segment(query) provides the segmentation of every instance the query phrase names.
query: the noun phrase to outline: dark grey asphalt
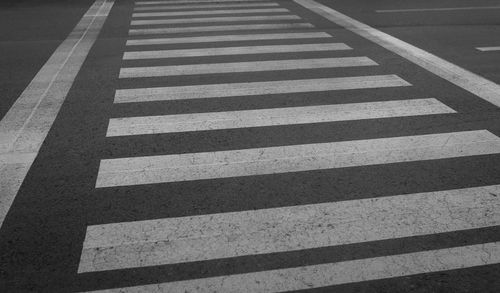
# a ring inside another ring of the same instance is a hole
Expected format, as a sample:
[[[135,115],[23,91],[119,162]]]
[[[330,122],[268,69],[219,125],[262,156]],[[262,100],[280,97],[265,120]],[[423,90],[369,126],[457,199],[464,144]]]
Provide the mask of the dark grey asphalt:
[[[223,74],[118,80],[119,69],[124,66],[199,63],[349,56],[352,52],[270,54],[239,56],[178,58],[174,60],[122,61],[134,2],[128,0],[117,2],[77,78],[0,231],[0,292],[73,292],[139,285],[332,262],[475,244],[500,240],[500,227],[281,253],[160,266],[76,274],[87,225],[297,205],[478,186],[500,184],[500,155],[492,155],[271,175],[95,189],[95,183],[100,159],[289,145],[484,129],[500,136],[500,112],[498,108],[409,62],[289,1],[278,1],[284,6],[355,49],[356,56],[367,56],[381,65],[373,68],[320,69],[280,72]],[[458,114],[383,119],[167,134],[105,138],[109,117],[122,117],[361,102],[434,97],[456,110]],[[400,16],[375,15],[372,10],[404,6],[396,1],[321,1],[336,9],[495,81],[500,82],[499,55],[486,57],[472,47],[487,45],[497,31],[500,11],[461,16],[446,14],[438,18],[426,15]],[[0,35],[8,41],[0,59],[2,74],[2,114],[86,10],[91,1],[67,2],[36,6],[27,3],[24,10],[7,9],[9,15],[23,33]],[[115,89],[126,88],[294,79],[376,74],[396,74],[414,85],[410,87],[264,96],[122,104],[113,104]],[[500,292],[500,264],[481,267],[317,289],[313,292]],[[217,44],[152,45],[147,48],[191,48],[223,45]],[[258,44],[292,44],[298,41],[269,40]],[[39,10],[46,15],[37,19],[29,16]],[[56,23],[46,18],[55,19],[53,13],[65,15]],[[444,6],[468,1],[440,1]],[[230,45],[252,45],[257,43],[242,41]],[[431,1],[423,1],[420,6],[437,5]],[[26,29],[23,19],[33,19]]]

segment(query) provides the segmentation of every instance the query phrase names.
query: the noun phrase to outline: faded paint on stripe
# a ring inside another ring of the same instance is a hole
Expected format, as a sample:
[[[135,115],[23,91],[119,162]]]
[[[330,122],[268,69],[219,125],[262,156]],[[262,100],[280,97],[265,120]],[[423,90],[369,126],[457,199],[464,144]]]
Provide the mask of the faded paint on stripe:
[[[235,7],[239,8],[254,7],[276,7],[280,4],[271,2],[267,3],[265,2],[263,3],[236,3],[214,4],[202,4],[180,5],[167,5],[145,6],[135,7],[133,11],[145,11],[166,10],[170,10],[191,9],[215,8],[231,8]]]
[[[276,13],[291,12],[285,8],[262,8],[260,9],[240,9],[218,10],[211,10],[189,11],[162,12],[143,12],[133,13],[132,17],[136,18],[143,17],[164,17],[179,16],[200,15],[223,14],[242,14],[265,13]]]
[[[224,22],[234,22],[257,21],[265,21],[288,20],[300,20],[301,18],[295,15],[267,15],[265,16],[251,16],[223,17],[193,18],[171,19],[132,20],[131,25],[135,26],[144,25],[172,24],[197,23]]]
[[[129,35],[141,35],[158,34],[181,33],[193,33],[206,32],[229,31],[252,30],[266,30],[289,29],[303,29],[314,28],[313,24],[307,23],[274,23],[270,24],[256,24],[234,25],[223,25],[219,26],[215,25],[209,26],[200,26],[178,27],[157,28],[139,29],[129,29]]]

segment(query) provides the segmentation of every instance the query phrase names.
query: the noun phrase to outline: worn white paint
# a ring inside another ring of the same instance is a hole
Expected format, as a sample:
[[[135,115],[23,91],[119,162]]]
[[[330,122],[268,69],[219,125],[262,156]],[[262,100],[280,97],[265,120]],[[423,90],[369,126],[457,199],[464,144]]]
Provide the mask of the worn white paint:
[[[422,8],[400,9],[388,9],[374,10],[378,13],[395,13],[416,12],[433,12],[452,11],[456,11],[477,10],[485,10],[500,9],[500,6],[470,6],[468,7],[453,7],[431,8]]]
[[[170,0],[172,1],[166,0],[162,0],[164,1],[136,1],[135,4],[138,5],[153,5],[174,4],[180,4],[199,3],[214,3],[214,0]],[[217,0],[216,2],[218,3],[229,2],[267,2],[267,0]]]
[[[278,3],[268,2],[260,2],[255,3],[227,3],[217,4],[213,3],[207,4],[201,4],[181,5],[163,5],[147,6],[143,6],[135,7],[133,11],[145,11],[168,10],[192,9],[216,8],[232,8],[263,7],[276,7],[280,5]],[[166,4],[168,3],[161,3]]]
[[[200,23],[223,22],[235,22],[258,21],[266,21],[289,20],[300,20],[301,18],[295,15],[267,15],[263,16],[241,16],[219,17],[188,18],[172,19],[158,19],[136,20],[131,21],[131,26],[150,25],[169,24]]]
[[[491,47],[477,47],[476,49],[480,51],[486,52],[487,51],[500,51],[500,46],[496,46]]]
[[[261,148],[208,152],[110,159],[101,160],[96,183],[96,188],[200,180],[296,172],[349,167],[449,158],[500,153],[500,138],[485,130],[472,131],[360,140]]]
[[[133,18],[146,17],[165,17],[180,16],[201,15],[224,14],[244,14],[267,13],[278,13],[291,12],[285,8],[265,8],[257,9],[253,9],[232,9],[210,10],[203,10],[181,11],[155,12],[141,12],[133,13],[132,16]]]

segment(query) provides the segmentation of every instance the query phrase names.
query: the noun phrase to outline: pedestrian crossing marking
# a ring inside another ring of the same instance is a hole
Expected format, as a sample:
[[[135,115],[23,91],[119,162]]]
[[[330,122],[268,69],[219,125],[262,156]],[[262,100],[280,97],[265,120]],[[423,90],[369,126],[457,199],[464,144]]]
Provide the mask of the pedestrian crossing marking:
[[[214,8],[239,8],[244,7],[242,8],[253,7],[274,7],[279,6],[279,4],[270,2],[269,3],[265,2],[266,3],[237,3],[215,4],[203,4],[181,5],[165,5],[149,6],[145,6],[135,7],[133,11],[144,11],[165,10],[170,10],[191,9]]]
[[[186,18],[178,19],[168,19],[134,20],[130,24],[134,26],[145,25],[171,24],[198,23],[223,22],[234,22],[257,21],[265,21],[288,20],[300,20],[301,18],[295,15],[269,15],[265,16],[249,16],[227,17],[210,17],[196,18],[184,19]]]
[[[175,0],[167,1],[169,0],[165,0],[163,1],[136,1],[135,4],[138,5],[155,5],[162,4],[160,5],[167,4],[180,4],[201,3],[214,3],[214,0]],[[260,2],[265,3],[268,1],[264,0],[217,0],[217,3],[230,2]]]
[[[253,30],[278,30],[285,29],[283,30],[298,29],[307,29],[314,28],[313,24],[307,23],[271,23],[269,24],[255,24],[233,25],[223,25],[201,26],[177,27],[154,28],[132,29],[129,30],[129,35],[142,35],[159,34],[182,33],[192,33],[209,32],[230,31]]]
[[[239,9],[217,10],[212,10],[186,11],[180,11],[158,12],[137,12],[132,14],[132,18],[147,17],[162,17],[181,16],[200,15],[223,14],[242,14],[265,13],[279,13],[290,12],[287,8],[264,8],[258,9],[252,8],[254,9]]]

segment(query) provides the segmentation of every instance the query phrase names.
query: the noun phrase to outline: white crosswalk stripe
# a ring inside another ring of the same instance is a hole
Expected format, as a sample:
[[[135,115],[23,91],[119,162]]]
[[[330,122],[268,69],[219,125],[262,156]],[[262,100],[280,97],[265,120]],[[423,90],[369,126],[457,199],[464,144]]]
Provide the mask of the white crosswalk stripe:
[[[133,11],[144,11],[165,10],[170,10],[189,9],[212,8],[238,8],[245,7],[243,8],[252,7],[272,7],[279,6],[279,3],[243,3],[211,4],[206,4],[184,5],[167,5],[147,6],[135,7]]]
[[[135,4],[138,5],[143,5],[174,4],[179,4],[200,3],[214,3],[214,0],[159,0],[155,1],[136,1]],[[219,3],[228,2],[255,2],[264,3],[268,1],[264,0],[218,0],[215,2]]]
[[[301,18],[295,15],[294,15],[271,15],[267,16],[252,16],[230,17],[210,17],[183,19],[163,19],[141,20],[133,20],[130,24],[135,26],[142,25],[172,24],[191,23],[199,23],[222,22],[234,22],[257,21],[264,21],[287,20],[298,20]]]
[[[289,10],[285,8],[263,8],[259,9],[240,9],[218,10],[211,10],[189,11],[181,11],[159,12],[141,12],[133,13],[132,18],[152,17],[160,17],[183,16],[200,15],[223,14],[244,14],[267,13],[280,13],[289,12]]]

